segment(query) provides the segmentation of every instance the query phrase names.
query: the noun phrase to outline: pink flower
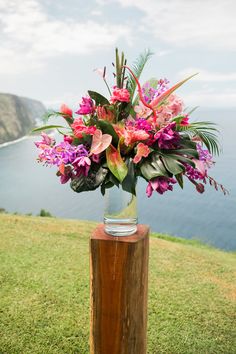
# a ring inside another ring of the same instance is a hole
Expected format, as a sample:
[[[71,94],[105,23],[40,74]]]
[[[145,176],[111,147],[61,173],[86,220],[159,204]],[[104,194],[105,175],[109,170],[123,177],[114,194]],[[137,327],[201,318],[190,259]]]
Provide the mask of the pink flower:
[[[74,132],[74,135],[78,138],[82,138],[83,136],[83,134],[89,135],[93,135],[96,131],[98,129],[94,126],[86,126],[84,123],[82,118],[81,117],[77,117],[79,118],[76,118],[71,126]]]
[[[113,89],[113,93],[110,100],[113,104],[117,102],[129,102],[130,100],[130,94],[128,90],[124,88],[119,88],[115,86]]]
[[[168,98],[168,106],[172,113],[173,117],[174,117],[181,113],[183,110],[184,105],[182,99],[180,99],[177,95],[173,94],[171,94]]]
[[[61,112],[64,118],[72,118],[73,113],[71,109],[65,104],[62,104],[60,108],[60,112]]]
[[[99,154],[105,150],[106,150],[109,145],[110,145],[112,140],[112,136],[109,134],[102,134],[102,131],[98,129],[97,129],[93,136],[92,140],[91,151],[90,149],[90,154],[95,154],[95,155]]]
[[[157,122],[161,127],[161,125],[165,125],[169,123],[171,119],[179,115],[183,110],[183,101],[175,95],[173,94],[171,94],[167,99],[167,100],[166,104],[164,104],[157,108]],[[183,121],[186,122],[187,122],[187,120]]]
[[[47,134],[43,132],[41,133],[42,141],[35,142],[36,147],[42,149],[45,147],[45,148],[52,147],[54,144],[55,146],[55,139],[51,137]]]
[[[168,190],[173,190],[173,186],[170,184],[175,184],[176,182],[177,181],[173,178],[170,178],[166,177],[162,176],[164,177],[158,177],[149,181],[148,185],[146,189],[146,193],[148,197],[151,197],[154,190],[160,194],[162,194],[164,193]]]
[[[141,162],[140,161],[142,157],[147,157],[149,155],[150,151],[149,147],[143,143],[139,143],[137,146],[137,152],[133,160],[134,164],[135,163]]]
[[[82,103],[80,105],[80,109],[74,113],[78,114],[85,115],[93,113],[95,109],[94,104],[91,98],[89,97],[82,97]]]
[[[68,135],[64,135],[64,141],[68,142],[70,145],[73,141],[73,137]]]

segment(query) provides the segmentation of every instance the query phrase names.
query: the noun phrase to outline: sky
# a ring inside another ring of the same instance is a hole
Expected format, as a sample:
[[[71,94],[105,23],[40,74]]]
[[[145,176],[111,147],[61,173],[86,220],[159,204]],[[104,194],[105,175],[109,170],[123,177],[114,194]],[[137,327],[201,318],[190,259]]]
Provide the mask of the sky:
[[[230,0],[73,0],[0,0],[0,92],[10,93],[35,99],[42,101],[48,107],[58,108],[63,102],[69,105],[77,105],[88,89],[108,95],[102,79],[93,70],[107,66],[107,80],[113,87],[112,64],[116,46],[125,52],[129,65],[133,62],[141,52],[148,48],[154,53],[143,74],[141,83],[152,77],[167,78],[173,84],[191,74],[198,72],[199,74],[179,90],[187,106],[196,106],[216,108],[236,107],[236,0]]]

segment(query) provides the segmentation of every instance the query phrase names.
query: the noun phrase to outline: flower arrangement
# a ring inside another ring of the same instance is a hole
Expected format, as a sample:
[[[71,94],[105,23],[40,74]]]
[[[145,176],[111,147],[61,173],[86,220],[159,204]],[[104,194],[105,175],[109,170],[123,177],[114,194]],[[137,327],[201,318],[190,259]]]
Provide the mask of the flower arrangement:
[[[182,189],[184,178],[191,182],[199,193],[203,193],[205,184],[209,182],[216,190],[220,188],[225,195],[227,190],[208,175],[208,170],[214,163],[211,155],[219,153],[219,145],[217,139],[217,130],[212,122],[190,122],[191,112],[186,112],[182,99],[175,94],[175,90],[191,78],[192,76],[170,87],[167,79],[151,79],[140,86],[140,77],[144,67],[152,53],[145,51],[130,68],[122,52],[121,56],[116,48],[116,60],[113,64],[116,83],[111,89],[107,83],[105,66],[101,76],[107,87],[109,94],[109,99],[94,91],[88,91],[88,95],[83,97],[78,109],[74,112],[67,105],[63,104],[59,112],[48,112],[47,119],[53,115],[62,116],[67,124],[67,127],[56,125],[46,125],[33,131],[43,131],[47,129],[56,129],[63,135],[63,140],[57,144],[54,138],[43,132],[41,141],[34,143],[40,151],[38,161],[48,165],[55,165],[57,169],[57,175],[62,183],[70,182],[71,188],[76,192],[94,190],[100,186],[103,195],[106,189],[117,185],[134,195],[138,176],[144,178],[147,183],[146,193],[149,198],[155,191],[161,194],[172,189],[177,182]]]

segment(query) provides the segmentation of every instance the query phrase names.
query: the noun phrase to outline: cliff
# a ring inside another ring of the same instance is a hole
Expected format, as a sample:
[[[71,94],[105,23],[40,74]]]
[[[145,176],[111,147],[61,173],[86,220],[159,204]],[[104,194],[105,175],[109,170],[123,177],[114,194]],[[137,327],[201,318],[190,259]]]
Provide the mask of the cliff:
[[[4,94],[0,93],[0,144],[20,138],[28,134],[32,129],[35,125],[36,121],[44,114],[46,110],[43,104],[39,101],[10,94]]]

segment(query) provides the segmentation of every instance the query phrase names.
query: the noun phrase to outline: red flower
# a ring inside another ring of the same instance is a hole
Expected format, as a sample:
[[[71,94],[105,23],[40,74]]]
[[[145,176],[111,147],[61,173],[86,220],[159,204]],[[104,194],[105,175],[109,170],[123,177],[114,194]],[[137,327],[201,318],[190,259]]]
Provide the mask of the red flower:
[[[86,126],[84,123],[82,118],[78,117],[79,118],[76,118],[71,126],[74,132],[74,135],[78,138],[82,138],[83,136],[83,134],[89,135],[93,135],[96,131],[98,129],[94,126]]]
[[[64,118],[72,118],[73,112],[66,104],[62,104],[60,110],[60,111],[62,114]]]

